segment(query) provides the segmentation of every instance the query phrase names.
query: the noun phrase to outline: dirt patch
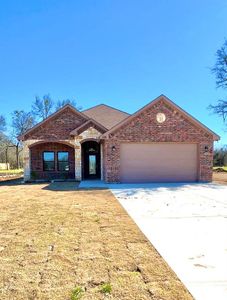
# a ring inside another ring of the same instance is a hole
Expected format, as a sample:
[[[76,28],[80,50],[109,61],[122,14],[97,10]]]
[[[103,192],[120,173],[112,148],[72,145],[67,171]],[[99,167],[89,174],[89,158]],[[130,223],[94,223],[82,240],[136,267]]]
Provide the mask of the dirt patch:
[[[109,190],[81,191],[73,191],[71,184],[68,191],[64,188],[57,192],[55,187],[49,188],[47,184],[31,185],[7,186],[0,186],[0,299],[43,299],[68,300],[74,287],[82,288],[82,299],[90,300],[97,299],[139,300],[147,299],[160,300],[188,300],[192,298],[184,286],[126,213]],[[111,285],[111,292],[107,294],[103,293],[102,288],[104,284]]]
[[[23,178],[22,175],[18,174],[12,175],[1,175],[0,173],[0,182],[9,181],[13,181],[13,180],[21,178],[21,179]]]
[[[213,172],[213,181],[221,184],[227,184],[227,173],[226,171],[224,172]]]

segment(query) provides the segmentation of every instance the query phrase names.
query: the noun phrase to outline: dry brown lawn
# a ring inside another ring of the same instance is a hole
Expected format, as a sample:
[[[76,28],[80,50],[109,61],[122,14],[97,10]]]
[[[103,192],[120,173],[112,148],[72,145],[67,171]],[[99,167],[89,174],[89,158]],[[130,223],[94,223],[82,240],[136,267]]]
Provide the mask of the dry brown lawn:
[[[75,190],[75,183],[60,183],[56,184],[10,185],[0,185],[0,299],[24,299],[40,299],[65,300],[70,299],[73,288],[78,287],[84,290],[80,299],[84,300],[101,299],[138,300],[142,299],[165,300],[188,300],[192,298],[180,281],[126,213],[109,190]],[[101,288],[103,283],[109,283],[112,289],[109,294],[102,293]]]
[[[213,181],[217,183],[223,184],[227,184],[227,172],[213,172]]]

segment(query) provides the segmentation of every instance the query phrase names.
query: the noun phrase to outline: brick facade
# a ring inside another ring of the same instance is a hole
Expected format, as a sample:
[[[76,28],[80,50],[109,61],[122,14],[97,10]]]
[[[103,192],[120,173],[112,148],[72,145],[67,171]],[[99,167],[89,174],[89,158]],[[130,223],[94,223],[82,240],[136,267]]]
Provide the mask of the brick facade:
[[[31,164],[31,179],[54,179],[74,179],[75,177],[75,161],[74,148],[71,147],[67,145],[55,143],[41,143],[43,144],[34,145],[34,146],[30,148]],[[43,168],[43,152],[46,151],[54,151],[55,155],[55,171],[44,171]],[[69,154],[69,171],[65,171],[63,172],[58,171],[57,160],[57,153],[60,151],[67,151]]]
[[[203,129],[203,128],[196,125],[188,118],[183,114],[178,111],[164,101],[160,101],[145,110],[115,131],[109,134],[109,139],[106,139],[104,143],[104,163],[105,167],[104,178],[107,182],[120,182],[120,144],[123,142],[151,142],[155,143],[157,142],[196,143],[199,145],[199,168],[198,175],[199,181],[212,181],[213,147],[213,136]],[[161,124],[156,121],[156,115],[161,112],[166,115],[166,121]],[[204,150],[206,146],[208,149]]]
[[[198,177],[199,181],[212,181],[213,147],[213,140],[219,137],[189,116],[179,108],[165,99],[165,97],[159,97],[158,101],[155,101],[140,111],[128,118],[115,128],[104,133],[105,129],[86,117],[82,114],[69,107],[64,108],[56,114],[40,124],[23,136],[24,148],[24,156],[25,180],[30,180],[30,175],[34,175],[38,178],[48,179],[64,177],[67,174],[61,174],[57,171],[48,173],[43,172],[42,155],[42,151],[69,151],[70,157],[70,171],[67,177],[82,180],[82,167],[81,150],[83,142],[89,140],[94,140],[101,144],[101,178],[108,182],[120,182],[120,147],[122,142],[161,143],[196,143],[198,146]],[[159,124],[156,120],[156,115],[161,112],[165,114],[166,118],[165,122]]]
[[[66,108],[61,114],[59,114],[52,118],[42,125],[33,130],[32,132],[25,135],[25,139],[33,139],[54,140],[65,140],[70,138],[70,132],[87,121],[88,120],[82,117],[82,116],[78,114],[76,115],[70,108]]]

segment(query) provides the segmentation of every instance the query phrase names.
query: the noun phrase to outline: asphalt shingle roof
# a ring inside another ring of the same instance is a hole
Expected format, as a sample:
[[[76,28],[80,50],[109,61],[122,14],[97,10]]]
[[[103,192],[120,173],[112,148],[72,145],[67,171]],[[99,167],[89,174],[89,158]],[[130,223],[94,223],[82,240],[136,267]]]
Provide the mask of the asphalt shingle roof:
[[[90,118],[94,119],[96,121],[108,129],[112,128],[114,126],[129,116],[129,114],[125,112],[119,110],[104,104],[101,104],[88,109],[87,109],[81,112]]]

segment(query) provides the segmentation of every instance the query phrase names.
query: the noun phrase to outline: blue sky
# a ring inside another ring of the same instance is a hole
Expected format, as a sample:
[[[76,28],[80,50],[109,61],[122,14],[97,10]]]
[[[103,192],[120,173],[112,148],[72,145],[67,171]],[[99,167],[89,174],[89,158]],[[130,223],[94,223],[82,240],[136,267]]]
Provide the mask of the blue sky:
[[[209,113],[207,107],[210,103],[214,104],[217,99],[224,96],[224,92],[216,89],[214,75],[209,71],[215,62],[215,51],[221,47],[227,35],[227,2],[219,0],[189,0],[185,1],[175,0],[161,0],[157,1],[149,0],[69,0],[39,0],[35,1],[25,0],[1,1],[0,18],[0,113],[5,115],[10,124],[10,113],[16,109],[30,110],[31,104],[37,94],[41,96],[48,93],[56,100],[70,98],[76,99],[78,105],[82,105],[84,109],[100,103],[105,103],[132,113],[159,95],[164,94],[206,125],[223,137],[219,144],[227,143],[227,134],[221,119]]]

